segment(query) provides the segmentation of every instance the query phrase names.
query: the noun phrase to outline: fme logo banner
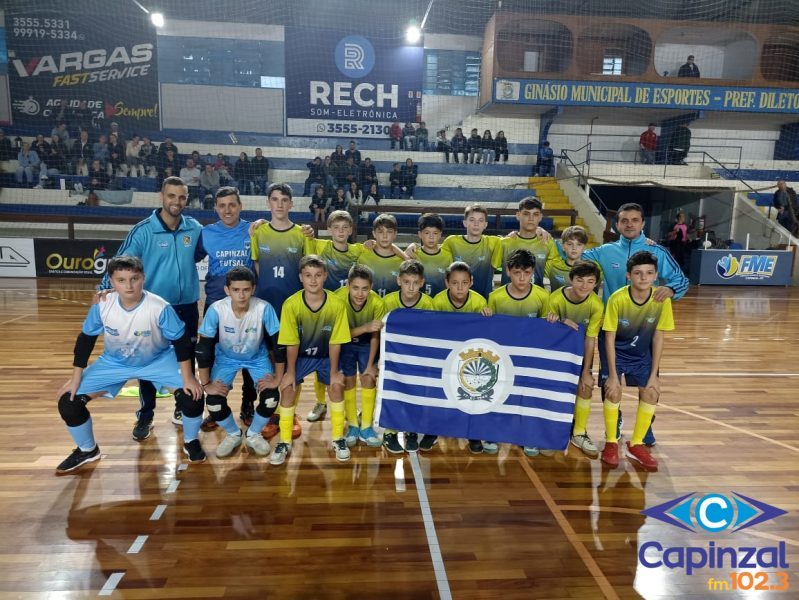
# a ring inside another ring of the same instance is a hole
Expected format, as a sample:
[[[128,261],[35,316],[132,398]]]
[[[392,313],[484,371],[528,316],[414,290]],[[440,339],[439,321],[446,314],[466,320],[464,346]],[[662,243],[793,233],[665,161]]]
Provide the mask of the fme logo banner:
[[[337,31],[287,27],[285,41],[286,108],[287,131],[289,135],[365,138],[388,138],[390,124],[396,121],[401,124],[418,121],[420,115],[424,64],[424,49],[419,46],[407,46],[399,39],[394,40],[343,34]]]

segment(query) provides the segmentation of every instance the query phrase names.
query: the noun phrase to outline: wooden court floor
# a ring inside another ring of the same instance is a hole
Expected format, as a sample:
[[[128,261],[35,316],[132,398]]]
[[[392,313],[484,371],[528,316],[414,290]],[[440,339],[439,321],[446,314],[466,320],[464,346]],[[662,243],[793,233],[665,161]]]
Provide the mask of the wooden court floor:
[[[383,450],[358,447],[349,463],[337,463],[328,448],[329,421],[307,424],[286,465],[277,468],[246,454],[220,461],[212,455],[221,433],[201,433],[210,461],[185,468],[179,433],[169,421],[172,399],[160,400],[153,437],[141,444],[131,439],[136,399],[97,400],[90,405],[103,459],[71,475],[55,476],[54,469],[73,444],[57,414],[55,392],[69,374],[74,341],[91,297],[92,280],[0,280],[0,483],[0,598],[147,598],[404,599],[705,598],[754,597],[755,592],[711,591],[710,578],[729,580],[730,569],[702,569],[689,576],[681,569],[647,568],[639,564],[638,547],[653,540],[665,546],[772,546],[784,541],[789,567],[766,569],[775,584],[775,570],[788,572],[789,591],[757,591],[757,597],[799,598],[799,352],[799,291],[785,288],[694,288],[675,307],[678,329],[667,341],[662,372],[663,394],[656,421],[658,472],[648,473],[625,460],[613,471],[577,452],[527,459],[516,447],[504,446],[498,456],[473,456],[451,439],[417,458],[388,456]],[[692,492],[699,494],[736,492],[788,511],[786,515],[739,532],[692,533],[643,515],[639,511]],[[597,391],[589,429],[595,440],[602,440],[601,407]],[[623,404],[630,435],[636,404],[629,395]],[[314,400],[306,389],[297,413],[304,416]],[[237,414],[238,392],[231,403]]]

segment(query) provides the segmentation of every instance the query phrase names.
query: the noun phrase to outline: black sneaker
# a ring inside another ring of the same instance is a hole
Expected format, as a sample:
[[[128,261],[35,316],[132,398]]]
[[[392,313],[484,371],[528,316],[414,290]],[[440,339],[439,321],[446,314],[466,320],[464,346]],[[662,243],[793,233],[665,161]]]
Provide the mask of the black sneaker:
[[[206,455],[198,439],[196,439],[183,444],[184,452],[188,457],[190,462],[202,462],[206,460]]]
[[[438,442],[438,436],[425,434],[419,443],[419,449],[425,452],[431,451]]]
[[[68,472],[78,468],[83,464],[97,460],[101,458],[99,447],[96,444],[94,449],[89,451],[83,451],[79,448],[75,448],[71,454],[57,466],[56,472],[63,473]]]
[[[254,404],[250,403],[242,403],[242,405],[239,417],[241,422],[247,427],[250,426],[254,417]]]
[[[182,416],[182,411],[176,407],[174,410],[173,415],[171,419],[172,423],[179,427],[183,427]]]
[[[201,424],[201,431],[208,432],[216,430],[219,427],[215,420],[213,420],[211,416],[206,416],[203,420]]]
[[[470,452],[474,454],[481,454],[483,451],[483,445],[481,440],[468,440],[468,447]]]
[[[383,445],[389,453],[395,454],[399,454],[405,452],[402,446],[399,442],[397,433],[385,433],[383,437]]]
[[[148,420],[138,419],[134,427],[132,432],[132,436],[135,441],[143,441],[150,437],[152,429],[153,429],[152,418]]]
[[[417,452],[419,449],[418,434],[414,432],[406,432],[405,437],[405,448],[407,452]]]

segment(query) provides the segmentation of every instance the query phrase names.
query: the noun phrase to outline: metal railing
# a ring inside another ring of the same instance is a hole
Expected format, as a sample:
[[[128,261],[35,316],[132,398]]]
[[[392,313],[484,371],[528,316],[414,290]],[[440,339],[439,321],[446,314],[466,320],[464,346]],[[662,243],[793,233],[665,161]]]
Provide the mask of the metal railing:
[[[578,174],[577,184],[585,191],[589,199],[597,209],[598,213],[607,219],[609,209],[600,196],[592,187],[588,185],[587,177],[582,174],[578,164],[573,161],[567,152],[579,152],[587,148],[590,153],[590,142],[584,146],[574,151],[566,150],[561,150],[561,160],[572,167]],[[582,165],[586,165],[586,161],[583,161]]]

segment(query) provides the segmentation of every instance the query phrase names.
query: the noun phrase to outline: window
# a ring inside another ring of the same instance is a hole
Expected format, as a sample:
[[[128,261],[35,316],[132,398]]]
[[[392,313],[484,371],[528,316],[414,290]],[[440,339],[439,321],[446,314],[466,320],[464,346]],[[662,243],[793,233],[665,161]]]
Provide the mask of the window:
[[[425,69],[423,81],[423,94],[431,95],[477,96],[479,89],[480,61],[480,52],[475,52],[448,50],[426,50],[425,55]]]
[[[603,60],[603,64],[602,75],[622,75],[622,65],[623,61],[622,56],[615,54],[610,55],[606,54]]]

